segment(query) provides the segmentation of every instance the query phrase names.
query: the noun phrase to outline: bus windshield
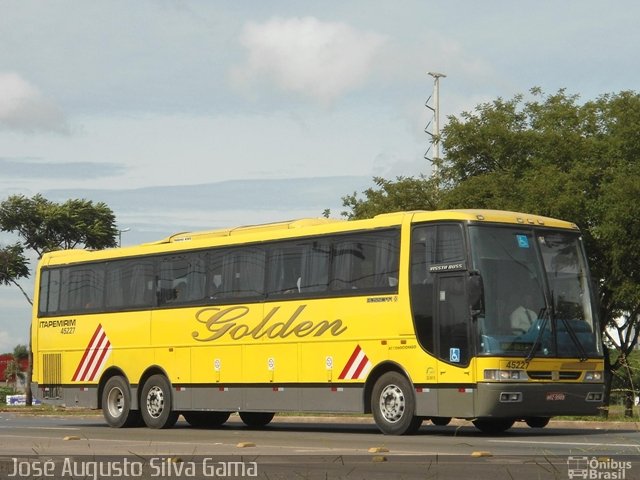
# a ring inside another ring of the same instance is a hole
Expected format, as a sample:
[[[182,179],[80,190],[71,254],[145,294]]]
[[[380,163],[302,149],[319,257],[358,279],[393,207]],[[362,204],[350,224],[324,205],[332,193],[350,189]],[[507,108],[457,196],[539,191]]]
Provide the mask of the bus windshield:
[[[575,357],[584,358],[602,355],[588,269],[579,233],[528,228],[471,226],[469,230],[473,269],[477,270],[483,278],[485,304],[484,313],[477,318],[479,344],[477,348],[479,354],[500,355],[515,355],[527,357]]]

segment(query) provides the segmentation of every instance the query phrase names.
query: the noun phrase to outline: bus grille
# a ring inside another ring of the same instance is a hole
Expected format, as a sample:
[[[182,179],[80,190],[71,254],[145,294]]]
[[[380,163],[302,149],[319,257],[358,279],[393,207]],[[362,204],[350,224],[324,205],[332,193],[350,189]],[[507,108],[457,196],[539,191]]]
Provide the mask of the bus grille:
[[[569,371],[527,371],[527,374],[530,379],[537,380],[550,380],[554,381],[567,380],[578,380],[583,372]]]
[[[60,398],[62,391],[61,387],[62,381],[62,376],[61,353],[55,353],[53,354],[43,354],[43,398],[53,399]]]

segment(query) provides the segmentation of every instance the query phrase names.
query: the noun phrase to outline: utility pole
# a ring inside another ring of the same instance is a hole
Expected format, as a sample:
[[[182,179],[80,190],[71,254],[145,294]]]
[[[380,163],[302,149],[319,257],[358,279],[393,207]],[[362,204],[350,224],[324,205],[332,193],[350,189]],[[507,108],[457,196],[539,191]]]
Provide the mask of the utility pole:
[[[434,148],[434,155],[432,159],[432,176],[436,175],[440,159],[440,150],[439,146],[440,138],[440,129],[439,116],[440,112],[439,97],[439,88],[440,78],[446,78],[445,74],[434,72],[426,72],[434,78],[434,86],[433,95],[435,104],[433,108],[429,107],[427,100],[427,108],[430,108],[434,113],[434,124],[432,133],[426,132],[431,135]]]

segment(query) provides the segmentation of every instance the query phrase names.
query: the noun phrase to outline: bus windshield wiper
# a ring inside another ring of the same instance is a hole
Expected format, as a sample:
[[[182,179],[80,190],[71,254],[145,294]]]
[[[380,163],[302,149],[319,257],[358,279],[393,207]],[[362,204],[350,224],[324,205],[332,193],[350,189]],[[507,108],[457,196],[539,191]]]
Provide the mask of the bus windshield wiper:
[[[575,331],[571,325],[569,320],[563,317],[562,316],[561,320],[567,330],[567,331],[579,354],[579,358],[581,362],[586,361],[588,357],[586,352],[583,346],[576,335]]]
[[[536,352],[539,347],[550,316],[550,309],[546,306],[541,308],[538,317],[542,319],[540,326],[539,331],[529,353],[527,354],[526,359],[527,362],[531,361],[534,357]]]

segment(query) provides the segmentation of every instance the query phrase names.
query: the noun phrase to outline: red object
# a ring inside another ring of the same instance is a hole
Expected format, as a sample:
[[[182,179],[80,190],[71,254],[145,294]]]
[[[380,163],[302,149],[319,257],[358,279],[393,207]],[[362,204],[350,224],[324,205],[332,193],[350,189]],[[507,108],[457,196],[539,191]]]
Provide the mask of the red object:
[[[0,354],[0,382],[5,382],[6,380],[5,375],[6,369],[9,363],[13,361],[14,358],[12,354]],[[28,365],[28,359],[25,358],[19,361],[19,366],[22,371],[26,372]]]

